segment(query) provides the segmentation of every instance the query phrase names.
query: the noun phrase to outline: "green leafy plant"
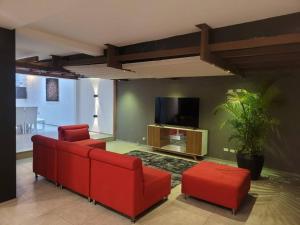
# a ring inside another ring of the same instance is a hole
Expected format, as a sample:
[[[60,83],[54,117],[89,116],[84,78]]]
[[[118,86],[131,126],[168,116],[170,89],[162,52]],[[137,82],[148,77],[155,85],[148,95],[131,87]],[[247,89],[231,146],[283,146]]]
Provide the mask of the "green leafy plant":
[[[238,153],[249,155],[263,155],[263,152],[266,139],[270,131],[276,127],[279,122],[269,114],[271,105],[274,103],[279,93],[277,90],[269,88],[258,93],[251,92],[244,89],[229,90],[226,95],[226,101],[215,109],[215,113],[221,110],[226,112],[229,114],[229,118],[222,123],[221,127],[223,127],[227,124],[232,128],[232,132],[229,138],[229,142],[234,142]]]

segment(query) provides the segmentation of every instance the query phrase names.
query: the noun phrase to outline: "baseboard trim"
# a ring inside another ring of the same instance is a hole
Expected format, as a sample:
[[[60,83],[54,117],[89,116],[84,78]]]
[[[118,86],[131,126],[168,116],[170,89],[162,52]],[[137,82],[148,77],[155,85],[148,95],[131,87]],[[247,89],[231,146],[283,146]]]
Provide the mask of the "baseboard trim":
[[[16,159],[18,160],[28,158],[32,158],[33,154],[32,150],[28,150],[30,151],[17,152],[16,155]]]

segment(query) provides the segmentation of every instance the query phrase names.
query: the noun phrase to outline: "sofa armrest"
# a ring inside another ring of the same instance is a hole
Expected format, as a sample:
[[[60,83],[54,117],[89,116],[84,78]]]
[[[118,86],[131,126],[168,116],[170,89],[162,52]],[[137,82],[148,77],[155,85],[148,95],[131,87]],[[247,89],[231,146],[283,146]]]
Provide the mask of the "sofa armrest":
[[[39,135],[33,135],[31,139],[34,144],[38,144],[51,148],[56,148],[56,146],[57,140],[52,138],[47,137]]]

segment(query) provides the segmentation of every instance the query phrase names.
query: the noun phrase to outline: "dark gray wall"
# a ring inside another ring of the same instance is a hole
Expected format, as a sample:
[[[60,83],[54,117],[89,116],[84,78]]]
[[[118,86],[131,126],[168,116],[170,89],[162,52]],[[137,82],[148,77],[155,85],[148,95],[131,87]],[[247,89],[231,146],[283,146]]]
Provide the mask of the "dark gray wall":
[[[215,77],[187,78],[174,80],[168,79],[146,79],[117,82],[117,138],[122,140],[143,143],[142,137],[146,137],[146,126],[154,122],[154,100],[156,96],[190,97],[200,97],[200,110],[199,127],[209,131],[208,150],[209,156],[223,159],[234,160],[236,155],[223,151],[223,147],[232,147],[227,140],[229,132],[228,128],[220,130],[220,125],[224,118],[224,113],[214,115],[213,111],[216,106],[225,100],[225,94],[228,89],[241,88],[246,88],[250,90],[256,90],[267,80],[271,80],[276,79],[275,85],[281,90],[284,101],[283,105],[273,110],[274,115],[281,120],[280,131],[280,137],[273,135],[268,144],[266,152],[266,166],[287,171],[300,172],[300,121],[299,117],[300,113],[300,105],[299,101],[300,95],[300,76],[297,74],[292,75],[288,74],[274,75],[262,75],[258,76],[252,76],[247,78],[233,77]]]
[[[15,121],[15,32],[13,31],[0,28],[0,141],[1,145],[0,154],[0,202],[15,198],[16,194],[16,164]]]

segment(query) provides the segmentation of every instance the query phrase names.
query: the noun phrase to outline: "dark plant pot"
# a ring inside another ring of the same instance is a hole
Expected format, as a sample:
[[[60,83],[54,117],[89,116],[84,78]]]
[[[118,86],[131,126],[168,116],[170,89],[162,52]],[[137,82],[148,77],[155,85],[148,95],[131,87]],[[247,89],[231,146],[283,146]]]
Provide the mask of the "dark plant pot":
[[[260,178],[260,176],[264,163],[264,156],[262,155],[252,155],[237,153],[236,155],[238,167],[248,169],[251,173],[251,178],[252,180],[256,180]]]

